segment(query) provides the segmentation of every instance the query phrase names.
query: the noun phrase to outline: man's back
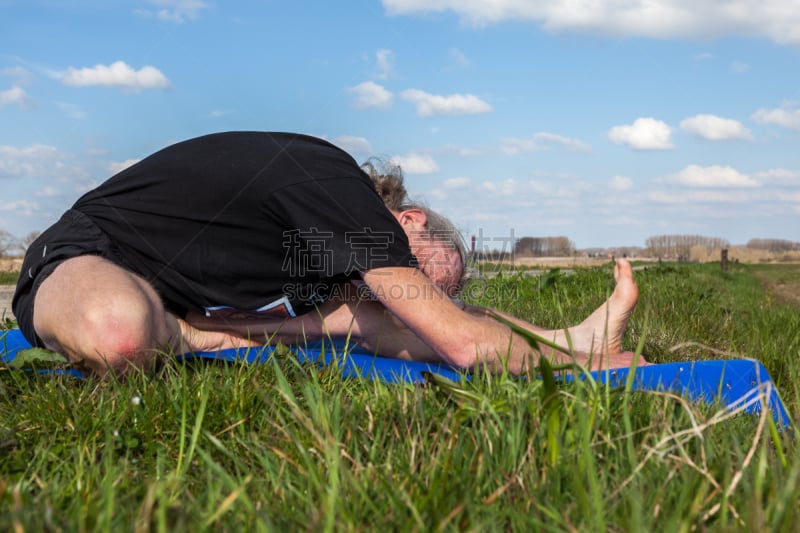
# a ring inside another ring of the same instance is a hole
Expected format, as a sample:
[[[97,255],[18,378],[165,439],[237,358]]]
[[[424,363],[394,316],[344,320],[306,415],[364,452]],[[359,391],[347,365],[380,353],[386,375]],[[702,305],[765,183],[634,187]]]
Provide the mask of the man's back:
[[[73,208],[89,216],[117,247],[124,265],[141,275],[155,286],[169,307],[179,312],[188,309],[227,307],[255,311],[284,295],[286,283],[317,285],[320,280],[353,273],[351,234],[368,230],[392,235],[391,265],[408,264],[410,252],[403,232],[375,192],[371,182],[347,153],[322,139],[292,133],[232,132],[208,135],[172,145],[127,168],[78,200]],[[322,249],[316,251],[327,264],[310,265],[308,256],[293,254],[292,246],[302,250],[316,234]],[[292,306],[311,307],[312,287],[293,293]]]

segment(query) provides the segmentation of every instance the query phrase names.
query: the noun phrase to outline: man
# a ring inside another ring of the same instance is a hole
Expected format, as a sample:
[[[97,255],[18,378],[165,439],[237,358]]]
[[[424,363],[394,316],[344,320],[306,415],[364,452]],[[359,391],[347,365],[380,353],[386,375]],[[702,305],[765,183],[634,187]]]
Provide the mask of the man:
[[[431,226],[441,218],[423,207],[406,204],[402,183],[382,200],[369,176],[343,151],[321,139],[290,133],[232,132],[204,136],[167,147],[123,171],[84,196],[29,248],[12,306],[27,340],[61,353],[100,374],[150,366],[159,353],[185,353],[281,341],[291,343],[322,338],[349,338],[383,356],[445,362],[467,369],[479,365],[521,373],[533,366],[538,356],[524,340],[490,316],[489,310],[462,306],[450,298],[459,290],[465,262],[452,229]],[[632,354],[621,352],[620,340],[638,295],[629,263],[622,261],[615,266],[616,288],[609,301],[583,322],[567,331],[546,331],[513,318],[505,317],[566,347],[569,339],[580,362],[606,367],[630,365]],[[560,361],[571,361],[573,356],[554,351],[548,355]],[[366,166],[383,188],[374,166]]]

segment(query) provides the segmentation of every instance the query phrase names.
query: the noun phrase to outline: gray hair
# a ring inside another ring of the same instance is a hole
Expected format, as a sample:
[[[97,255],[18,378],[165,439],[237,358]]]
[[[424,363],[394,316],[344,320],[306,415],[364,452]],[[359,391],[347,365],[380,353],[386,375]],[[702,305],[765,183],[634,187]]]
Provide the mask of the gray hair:
[[[422,211],[426,216],[426,231],[432,240],[443,243],[452,249],[457,250],[461,259],[462,271],[461,277],[458,281],[459,290],[464,286],[468,277],[468,255],[466,243],[462,234],[455,225],[447,218],[434,211],[422,203],[410,201],[405,185],[401,167],[393,162],[377,158],[371,158],[361,165],[361,169],[370,177],[379,195],[388,209],[398,212],[414,209]]]

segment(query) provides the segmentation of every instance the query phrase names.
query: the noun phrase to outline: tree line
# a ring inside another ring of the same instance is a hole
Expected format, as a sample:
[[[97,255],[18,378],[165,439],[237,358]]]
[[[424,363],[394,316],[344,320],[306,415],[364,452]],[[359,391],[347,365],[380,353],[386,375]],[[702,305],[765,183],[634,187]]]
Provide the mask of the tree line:
[[[709,251],[716,249],[722,249],[729,248],[730,244],[726,239],[696,235],[658,235],[660,236],[649,237],[646,241],[646,249],[645,253],[653,257],[666,258],[672,258],[680,260],[688,260],[692,247],[702,247]]]
[[[555,236],[553,237],[524,237],[517,240],[514,251],[515,256],[520,257],[565,257],[572,256],[576,250],[573,242],[565,236]]]
[[[40,234],[38,231],[29,233],[28,235],[21,239],[16,237],[6,230],[0,229],[0,258],[24,254],[27,249]]]
[[[730,242],[723,238],[698,235],[672,234],[649,237],[646,241],[644,250],[636,247],[618,247],[613,250],[616,255],[623,256],[643,255],[653,257],[687,260],[691,257],[693,249],[705,249],[707,253],[717,250],[731,248]],[[563,236],[553,237],[522,237],[516,241],[513,250],[513,255],[517,257],[567,257],[576,254],[576,248],[571,240]],[[761,238],[749,240],[746,245],[747,249],[764,250],[775,253],[800,250],[800,242],[786,240]]]
[[[795,251],[800,250],[800,242],[776,239],[750,239],[747,244],[747,248],[763,250],[780,253],[781,252]]]

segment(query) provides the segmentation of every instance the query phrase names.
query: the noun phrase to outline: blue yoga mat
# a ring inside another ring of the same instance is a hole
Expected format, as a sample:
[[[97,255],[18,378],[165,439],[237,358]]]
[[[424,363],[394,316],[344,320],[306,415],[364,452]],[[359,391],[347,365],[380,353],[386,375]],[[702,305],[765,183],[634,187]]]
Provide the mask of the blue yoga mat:
[[[643,391],[669,391],[693,400],[711,403],[718,401],[732,409],[744,406],[744,412],[759,413],[765,407],[770,410],[776,423],[785,426],[790,424],[789,417],[777,391],[765,367],[758,361],[745,359],[740,360],[683,362],[652,365],[637,368],[633,377],[633,389]],[[456,381],[465,375],[464,371],[442,364],[410,362],[376,356],[358,347],[348,346],[341,342],[321,342],[291,347],[301,362],[314,362],[325,366],[338,365],[344,377],[358,377],[383,381],[389,383],[420,383],[425,381],[428,373]],[[182,357],[196,357],[234,362],[262,363],[274,355],[274,347],[266,346],[190,354]],[[10,363],[18,352],[31,347],[19,330],[0,331],[0,355],[3,363]],[[630,369],[617,369],[591,373],[596,381],[614,387],[624,387],[629,376]],[[73,370],[72,374],[81,376]]]

